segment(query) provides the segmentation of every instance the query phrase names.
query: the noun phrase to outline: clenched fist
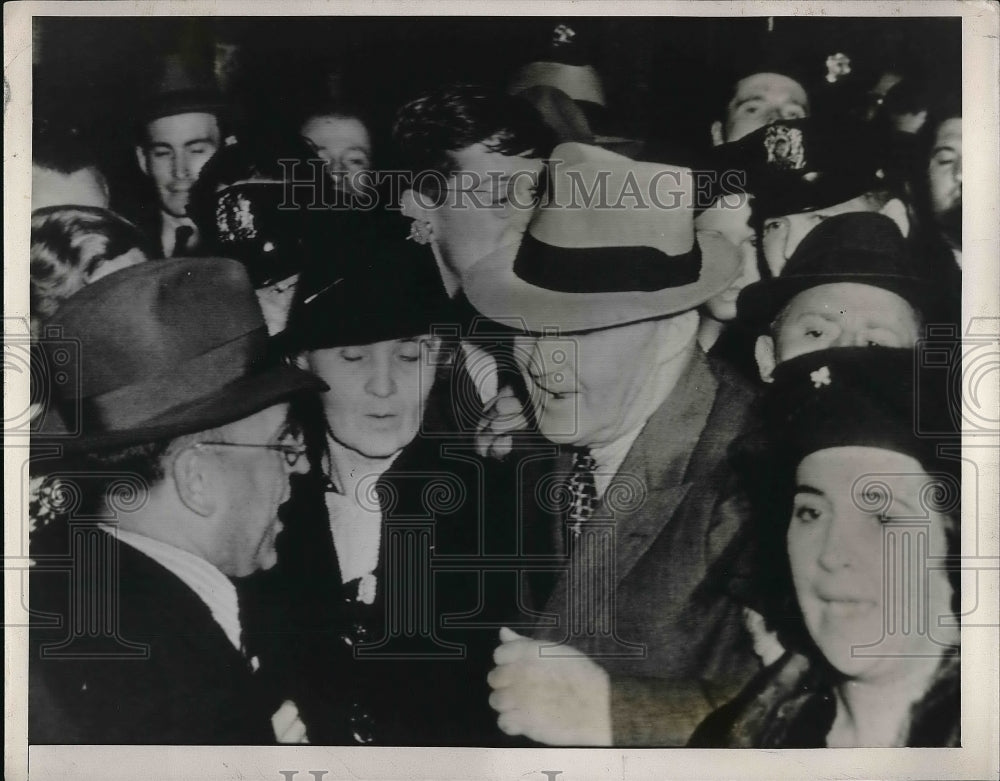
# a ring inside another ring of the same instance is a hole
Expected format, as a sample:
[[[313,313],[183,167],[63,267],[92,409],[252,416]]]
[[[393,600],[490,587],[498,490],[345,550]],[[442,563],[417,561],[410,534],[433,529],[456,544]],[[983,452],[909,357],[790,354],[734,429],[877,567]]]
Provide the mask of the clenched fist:
[[[568,646],[558,648],[559,656],[541,656],[541,649],[545,644],[519,635],[506,627],[500,630],[501,643],[494,652],[495,668],[488,674],[488,682],[493,689],[488,703],[499,713],[498,724],[501,730],[510,735],[524,735],[538,742],[554,745],[593,746],[610,746],[612,741],[610,706],[610,680],[605,670],[582,653]]]

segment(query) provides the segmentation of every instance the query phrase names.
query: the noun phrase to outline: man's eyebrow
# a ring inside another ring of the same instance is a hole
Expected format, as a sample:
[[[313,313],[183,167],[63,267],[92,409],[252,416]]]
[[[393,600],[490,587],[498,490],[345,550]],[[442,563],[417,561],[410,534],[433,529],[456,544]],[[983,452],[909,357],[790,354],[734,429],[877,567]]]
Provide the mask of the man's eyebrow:
[[[957,147],[949,143],[934,146],[932,151],[932,155],[936,154],[940,151],[946,151],[957,152]]]
[[[209,137],[203,137],[189,140],[183,143],[185,147],[194,145],[203,144],[215,144],[218,142],[214,139]]]

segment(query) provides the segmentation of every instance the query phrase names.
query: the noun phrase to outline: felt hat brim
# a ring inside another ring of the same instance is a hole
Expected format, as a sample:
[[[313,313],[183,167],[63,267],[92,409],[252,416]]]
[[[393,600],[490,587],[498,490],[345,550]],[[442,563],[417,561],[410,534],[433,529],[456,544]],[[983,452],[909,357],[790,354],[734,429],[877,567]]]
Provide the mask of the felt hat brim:
[[[69,431],[59,413],[53,409],[47,410],[37,435],[32,437],[32,446],[61,445],[66,454],[121,448],[158,441],[226,425],[254,414],[303,392],[321,392],[329,389],[326,383],[310,373],[294,367],[283,365],[237,379],[210,395],[170,409],[134,428],[115,430],[96,426],[88,417],[85,400],[77,409],[80,424]]]
[[[465,276],[464,290],[473,306],[488,318],[511,324],[517,323],[530,332],[541,333],[551,328],[563,333],[584,332],[676,315],[695,308],[726,289],[737,277],[740,265],[736,247],[714,232],[699,232],[697,236],[702,253],[701,273],[697,281],[692,284],[650,292],[640,291],[585,293],[558,292],[533,285],[518,277],[513,269],[519,245],[510,243],[475,264]]]

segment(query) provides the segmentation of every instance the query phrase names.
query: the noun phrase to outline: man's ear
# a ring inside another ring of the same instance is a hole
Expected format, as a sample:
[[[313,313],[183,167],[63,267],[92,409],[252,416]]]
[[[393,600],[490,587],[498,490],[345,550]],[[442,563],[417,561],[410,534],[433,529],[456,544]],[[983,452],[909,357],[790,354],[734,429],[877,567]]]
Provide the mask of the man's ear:
[[[721,121],[718,120],[713,122],[710,129],[713,145],[716,146],[722,145],[725,141],[723,133],[723,125]]]
[[[880,210],[880,213],[890,218],[896,223],[904,237],[908,237],[910,226],[910,220],[904,203],[898,198],[892,198],[884,204]]]
[[[212,483],[207,472],[208,464],[204,453],[193,447],[189,447],[180,451],[174,459],[171,467],[173,479],[179,498],[188,509],[199,516],[208,517],[214,513],[217,507],[217,499],[211,488]]]
[[[755,358],[761,379],[766,383],[773,383],[773,372],[776,365],[774,339],[769,335],[760,335],[755,342],[754,353]]]
[[[147,158],[143,147],[136,145],[135,150],[137,163],[144,175],[149,175]]]

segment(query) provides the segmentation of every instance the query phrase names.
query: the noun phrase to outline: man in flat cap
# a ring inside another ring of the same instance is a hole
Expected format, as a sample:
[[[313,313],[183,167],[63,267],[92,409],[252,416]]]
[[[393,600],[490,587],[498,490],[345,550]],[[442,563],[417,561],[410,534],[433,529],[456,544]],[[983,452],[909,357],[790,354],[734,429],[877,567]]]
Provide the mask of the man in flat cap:
[[[596,147],[564,143],[553,152],[550,199],[539,212],[520,245],[489,256],[469,272],[467,289],[471,302],[489,318],[521,318],[527,334],[517,339],[517,352],[540,434],[560,447],[559,468],[538,475],[525,463],[519,486],[526,526],[547,519],[566,558],[529,639],[503,629],[490,680],[501,729],[545,743],[563,745],[681,745],[714,702],[724,700],[745,683],[757,666],[736,605],[727,592],[728,569],[744,527],[742,509],[723,462],[726,446],[746,422],[752,393],[726,370],[709,362],[697,345],[698,306],[727,288],[740,272],[736,249],[717,234],[694,234],[691,170],[636,162]],[[591,206],[582,206],[579,184],[605,192]]]
[[[29,693],[29,738],[33,743],[176,744],[254,744],[301,740],[301,724],[258,678],[256,660],[243,655],[241,616],[234,579],[275,564],[275,539],[281,529],[277,508],[288,498],[290,473],[304,467],[303,448],[287,410],[291,397],[327,388],[315,375],[270,361],[266,326],[243,265],[226,259],[178,259],[138,265],[106,276],[67,300],[49,324],[62,335],[43,344],[50,362],[76,381],[57,381],[37,441],[61,443],[65,460],[52,475],[63,488],[62,521],[50,523],[32,541],[31,609],[39,619],[30,632]]]

